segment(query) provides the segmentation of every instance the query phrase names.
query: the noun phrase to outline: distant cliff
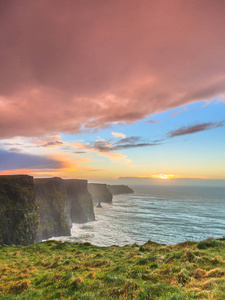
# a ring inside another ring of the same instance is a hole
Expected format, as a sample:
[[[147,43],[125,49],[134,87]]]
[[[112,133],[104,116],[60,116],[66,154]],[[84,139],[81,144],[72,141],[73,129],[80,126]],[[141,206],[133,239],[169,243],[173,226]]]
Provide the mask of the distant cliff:
[[[126,185],[107,185],[107,189],[109,190],[112,195],[122,194],[133,193],[135,192],[131,189],[131,188]]]
[[[38,241],[38,234],[39,216],[38,207],[35,198],[33,180],[32,176],[24,175],[11,175],[9,176],[0,176],[0,244],[5,244],[28,245]]]
[[[107,188],[107,186],[106,184],[90,183],[88,185],[88,190],[92,197],[93,203],[104,202],[112,202],[112,195]]]
[[[55,236],[66,236],[70,235],[70,231],[73,223],[82,223],[95,220],[93,209],[93,206],[91,197],[87,190],[87,181],[74,179],[66,180],[56,177],[54,178],[34,179],[37,202],[39,203],[40,214],[41,235],[43,240]]]

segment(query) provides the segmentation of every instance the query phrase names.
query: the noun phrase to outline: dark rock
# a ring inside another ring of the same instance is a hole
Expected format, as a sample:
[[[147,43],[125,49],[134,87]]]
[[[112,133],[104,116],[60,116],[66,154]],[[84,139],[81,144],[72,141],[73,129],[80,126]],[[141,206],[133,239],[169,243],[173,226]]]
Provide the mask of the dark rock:
[[[93,203],[103,202],[107,202],[111,203],[112,201],[112,195],[109,191],[106,186],[106,184],[90,183],[88,185],[88,190],[92,197]]]
[[[47,239],[51,237],[62,236],[69,236],[72,223],[70,217],[70,204],[66,196],[67,194],[65,182],[63,179],[55,177],[56,178],[50,178],[34,179],[36,198],[39,205],[40,215],[40,219],[41,235],[42,239]]]
[[[93,208],[92,198],[87,189],[87,181],[74,179],[69,180],[65,180],[55,177],[56,178],[35,179],[33,183],[33,177],[26,175],[17,175],[13,176],[0,176],[0,244],[10,244],[27,245],[55,236],[66,236],[70,235],[72,223],[84,223],[95,219]]]
[[[102,208],[102,206],[100,202],[99,202],[96,207],[98,208]]]
[[[113,196],[114,195],[121,194],[134,193],[134,191],[129,187],[125,185],[107,185],[107,188]]]
[[[40,208],[40,222],[42,239],[47,239],[54,236],[69,236],[71,232],[72,223],[82,223],[95,220],[91,195],[87,192],[87,181],[75,179],[66,180],[56,177],[55,178],[35,179],[34,181],[37,200]]]
[[[71,208],[70,209],[70,213],[71,219],[73,223],[83,223],[93,221],[95,220],[95,215],[94,215],[92,199],[87,187],[88,185],[87,180],[71,179],[65,180],[65,181],[67,189],[67,194],[70,204]]]
[[[5,244],[28,245],[38,241],[38,233],[39,217],[38,206],[35,200],[34,188],[33,181],[33,177],[26,175],[12,175],[7,176],[0,176],[0,244]]]

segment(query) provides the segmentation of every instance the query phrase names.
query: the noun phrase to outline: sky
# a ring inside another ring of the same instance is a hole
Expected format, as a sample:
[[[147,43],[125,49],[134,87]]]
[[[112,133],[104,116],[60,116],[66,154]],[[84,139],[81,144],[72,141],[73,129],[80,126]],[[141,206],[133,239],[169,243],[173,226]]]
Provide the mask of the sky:
[[[219,0],[121,0],[33,0],[7,0],[0,3],[0,174],[29,174],[35,177],[85,178],[92,182],[116,182],[130,179],[138,181],[153,180],[170,181],[183,178],[207,180],[225,180],[225,0]]]

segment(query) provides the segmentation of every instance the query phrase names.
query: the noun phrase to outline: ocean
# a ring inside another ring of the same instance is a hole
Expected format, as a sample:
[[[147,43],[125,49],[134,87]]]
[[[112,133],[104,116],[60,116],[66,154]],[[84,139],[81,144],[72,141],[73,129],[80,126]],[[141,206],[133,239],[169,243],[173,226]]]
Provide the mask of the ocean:
[[[102,208],[94,208],[95,211],[96,221],[83,224],[74,224],[71,233],[72,237],[61,237],[56,239],[60,240],[74,242],[87,242],[99,246],[104,246],[117,245],[122,246],[128,244],[144,244],[149,240],[165,244],[175,244],[189,240],[199,241],[210,237],[219,238],[225,236],[225,187],[157,186],[135,186],[135,194],[124,194],[114,196],[112,204],[102,203]]]

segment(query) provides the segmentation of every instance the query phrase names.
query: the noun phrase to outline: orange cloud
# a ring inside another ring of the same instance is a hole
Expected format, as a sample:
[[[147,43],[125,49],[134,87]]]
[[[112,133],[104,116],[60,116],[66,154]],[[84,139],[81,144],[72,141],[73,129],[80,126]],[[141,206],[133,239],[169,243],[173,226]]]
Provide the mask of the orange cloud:
[[[126,135],[122,133],[112,132],[112,135],[115,137],[120,137],[125,138],[126,136]]]
[[[88,145],[80,143],[73,143],[73,146],[77,149],[81,150],[85,150],[86,153],[95,152],[93,153],[98,153],[98,155],[109,158],[112,161],[116,161],[122,163],[128,164],[131,163],[131,160],[127,158],[127,156],[122,154],[116,153],[112,150],[104,152],[97,148],[89,147]],[[104,142],[106,149],[107,147],[110,148],[111,146],[105,140]]]

